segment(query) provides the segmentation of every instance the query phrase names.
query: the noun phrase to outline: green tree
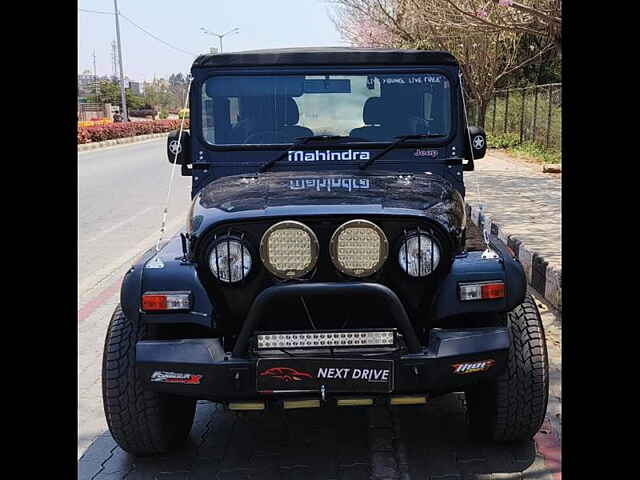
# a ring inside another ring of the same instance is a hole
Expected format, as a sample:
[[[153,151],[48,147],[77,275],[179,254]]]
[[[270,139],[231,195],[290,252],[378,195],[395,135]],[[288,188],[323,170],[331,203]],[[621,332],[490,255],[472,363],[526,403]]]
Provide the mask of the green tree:
[[[109,103],[113,105],[121,105],[120,84],[117,82],[106,80],[99,81],[98,95],[97,99],[94,91],[88,98],[88,102],[93,103]],[[138,109],[143,108],[145,101],[143,97],[132,94],[130,89],[126,89],[125,92],[126,100],[128,109]]]

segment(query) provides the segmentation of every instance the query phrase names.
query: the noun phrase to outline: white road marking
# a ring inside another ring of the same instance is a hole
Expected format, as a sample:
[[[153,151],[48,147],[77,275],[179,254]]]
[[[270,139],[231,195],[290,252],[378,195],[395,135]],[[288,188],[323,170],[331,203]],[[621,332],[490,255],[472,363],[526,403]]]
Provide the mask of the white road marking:
[[[122,267],[128,267],[132,261],[149,248],[155,245],[160,234],[159,229],[128,250],[119,258],[90,276],[78,285],[78,297],[80,298],[103,283],[105,279],[110,278],[112,274]],[[165,239],[171,237],[186,223],[187,209],[177,215],[172,221],[167,224]]]
[[[152,210],[155,207],[148,207],[130,217],[104,230],[97,235],[88,239],[83,242],[88,243],[93,242],[114,231],[131,222],[135,219],[143,215]]]

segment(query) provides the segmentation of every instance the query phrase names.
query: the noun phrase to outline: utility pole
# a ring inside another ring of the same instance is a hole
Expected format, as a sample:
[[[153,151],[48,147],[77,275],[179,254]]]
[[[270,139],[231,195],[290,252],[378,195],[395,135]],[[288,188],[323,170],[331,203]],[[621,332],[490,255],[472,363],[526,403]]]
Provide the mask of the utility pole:
[[[120,80],[120,87],[122,110],[122,117],[124,122],[128,122],[128,114],[127,110],[125,90],[124,81],[124,76],[122,58],[122,53],[120,36],[119,21],[119,12],[117,4],[117,0],[114,0],[115,17],[116,25],[116,30],[118,53],[119,60]]]
[[[98,91],[99,89],[98,84],[98,80],[96,66],[96,61],[95,48],[93,51],[93,61],[94,79],[96,102],[99,103],[99,95]]]

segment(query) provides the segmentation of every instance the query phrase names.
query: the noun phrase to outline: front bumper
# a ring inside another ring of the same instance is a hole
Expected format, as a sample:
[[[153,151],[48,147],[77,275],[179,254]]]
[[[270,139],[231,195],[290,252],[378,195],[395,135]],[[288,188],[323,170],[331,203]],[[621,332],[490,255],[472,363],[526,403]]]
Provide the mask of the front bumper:
[[[139,341],[136,346],[137,373],[149,390],[218,401],[264,399],[287,395],[287,393],[258,392],[256,379],[258,358],[247,356],[235,356],[224,352],[218,339],[187,339],[175,341]],[[427,347],[421,347],[417,353],[393,353],[383,356],[375,356],[376,360],[384,359],[393,361],[393,375],[389,394],[401,394],[415,393],[435,395],[464,389],[468,385],[497,376],[504,367],[510,342],[508,329],[503,327],[460,330],[432,329]],[[198,381],[184,383],[167,383],[151,379],[155,372],[168,372],[189,374]],[[325,394],[328,399],[339,394],[327,387]],[[339,395],[363,393],[358,391],[347,392],[341,391]],[[364,357],[355,355],[351,358],[361,361]],[[317,393],[308,392],[304,395],[320,395],[320,388]],[[268,358],[291,358],[284,356]],[[368,393],[369,396],[381,395]]]

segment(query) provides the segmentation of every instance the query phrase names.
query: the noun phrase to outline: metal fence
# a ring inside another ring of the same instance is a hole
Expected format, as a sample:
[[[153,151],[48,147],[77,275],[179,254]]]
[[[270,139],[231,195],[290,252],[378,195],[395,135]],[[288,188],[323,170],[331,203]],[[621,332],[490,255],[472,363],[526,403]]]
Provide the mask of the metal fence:
[[[496,91],[486,110],[484,128],[487,133],[494,136],[498,136],[507,133],[517,135],[520,143],[529,141],[537,143],[551,150],[561,150],[562,144],[561,126],[562,102],[562,83],[557,83],[520,88],[515,88]],[[469,123],[480,126],[479,113],[476,101],[469,101],[468,106]]]
[[[88,121],[99,120],[103,119],[107,117],[104,104],[90,103],[78,103],[77,106],[78,121]]]

